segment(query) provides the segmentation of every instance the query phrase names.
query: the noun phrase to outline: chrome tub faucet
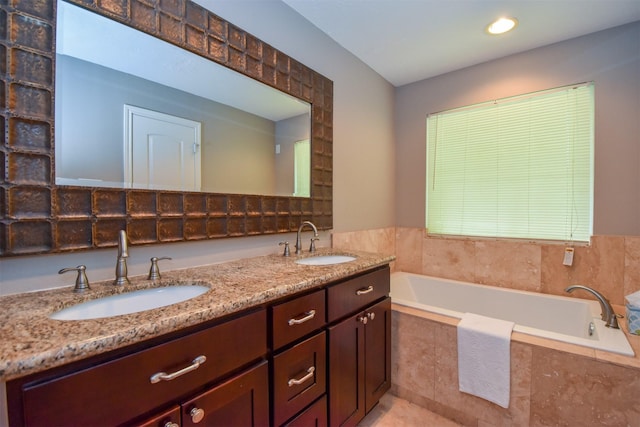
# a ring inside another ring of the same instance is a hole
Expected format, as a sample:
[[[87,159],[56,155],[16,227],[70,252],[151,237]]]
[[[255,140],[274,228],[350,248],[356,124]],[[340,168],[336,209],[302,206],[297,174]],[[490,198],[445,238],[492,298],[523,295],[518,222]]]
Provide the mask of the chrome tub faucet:
[[[129,256],[128,253],[128,245],[126,231],[120,229],[118,237],[118,251],[116,267],[115,272],[115,278],[114,285],[119,286],[125,285],[130,283],[127,274],[127,263],[126,261]]]
[[[610,328],[619,329],[616,313],[610,303],[602,294],[595,290],[589,287],[581,285],[573,285],[566,288],[565,291],[571,293],[573,290],[578,289],[584,290],[594,295],[598,300],[600,304],[601,308],[601,319],[605,321],[605,326]]]

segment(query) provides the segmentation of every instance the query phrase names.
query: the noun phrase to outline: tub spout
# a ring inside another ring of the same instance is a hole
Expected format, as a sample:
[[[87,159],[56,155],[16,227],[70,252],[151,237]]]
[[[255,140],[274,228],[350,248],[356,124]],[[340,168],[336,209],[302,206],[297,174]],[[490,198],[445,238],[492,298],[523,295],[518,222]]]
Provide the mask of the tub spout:
[[[565,291],[571,293],[573,290],[578,289],[584,290],[594,295],[598,300],[600,304],[602,313],[601,312],[601,317],[605,322],[605,326],[612,328],[619,329],[618,321],[617,320],[617,316],[612,307],[610,303],[602,294],[595,290],[589,287],[581,285],[573,285],[566,288]]]

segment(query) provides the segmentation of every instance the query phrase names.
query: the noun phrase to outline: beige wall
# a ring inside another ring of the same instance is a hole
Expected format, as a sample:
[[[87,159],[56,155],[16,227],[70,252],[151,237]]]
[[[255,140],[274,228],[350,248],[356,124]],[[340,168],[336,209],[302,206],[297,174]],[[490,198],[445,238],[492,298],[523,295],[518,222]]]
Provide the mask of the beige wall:
[[[424,227],[425,207],[425,121],[428,113],[503,97],[581,82],[594,81],[596,94],[595,119],[595,178],[594,233],[602,235],[640,235],[640,41],[640,21],[628,25],[517,54],[401,87],[397,89],[395,114],[397,171],[396,176],[397,226]]]

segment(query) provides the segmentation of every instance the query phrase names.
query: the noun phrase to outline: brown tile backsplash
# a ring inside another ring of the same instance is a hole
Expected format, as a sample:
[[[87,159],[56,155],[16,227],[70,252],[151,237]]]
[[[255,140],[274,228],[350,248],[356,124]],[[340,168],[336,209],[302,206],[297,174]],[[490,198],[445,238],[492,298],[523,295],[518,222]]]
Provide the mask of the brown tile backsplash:
[[[48,57],[20,49],[13,49],[10,61],[11,72],[15,79],[20,80],[29,81],[37,84],[52,85],[53,70],[52,60]]]
[[[333,83],[324,77],[200,6],[188,0],[66,0],[135,28],[142,30],[283,90],[312,103],[312,198],[279,197],[181,193],[156,191],[68,187],[57,187],[54,183],[54,129],[55,1],[12,0],[0,9],[0,134],[5,136],[0,148],[0,255],[5,256],[54,252],[115,246],[118,229],[127,229],[132,243],[150,243],[289,232],[295,230],[303,219],[312,219],[321,230],[332,228],[332,171]]]
[[[49,123],[20,118],[11,118],[9,121],[9,144],[14,148],[27,151],[31,151],[47,153],[51,150],[51,135]],[[1,125],[4,127],[4,120]]]
[[[34,247],[41,252],[51,251],[54,247],[52,236],[53,236],[51,222],[47,220],[22,220],[19,222],[10,223],[7,229],[7,236],[4,241],[7,248],[18,254],[27,254],[32,252]]]
[[[56,239],[55,245],[59,248],[64,249],[80,249],[92,244],[92,222],[89,220],[71,220],[67,221],[57,221],[57,229],[55,233]]]
[[[42,20],[34,16],[30,16],[20,13],[15,13],[11,15],[10,24],[10,37],[12,41],[19,45],[44,52],[50,52],[53,45],[54,35],[55,32],[50,17],[52,15],[42,16]],[[16,6],[19,8],[29,3],[36,3],[34,2],[22,2]],[[32,8],[28,8],[27,12],[32,10]]]
[[[207,220],[204,218],[186,218],[184,225],[184,232],[185,240],[199,240],[207,238]]]
[[[133,191],[128,194],[128,201],[127,205],[129,214],[136,216],[154,216],[158,213],[157,206],[157,202],[156,202],[158,195],[152,192],[138,191]]]
[[[47,188],[39,187],[16,186],[9,189],[9,217],[18,219],[29,218],[41,218],[45,219],[51,216],[51,192]]]
[[[17,83],[13,83],[9,85],[9,108],[19,115],[28,116],[44,119],[51,119],[52,115],[52,94],[50,90],[25,85]]]
[[[178,193],[164,193],[158,195],[158,208],[160,215],[165,216],[172,216],[181,215],[184,210],[184,198],[182,194]]]
[[[202,216],[206,215],[207,211],[206,206],[206,196],[202,194],[188,193],[185,195],[184,206],[184,210],[187,216]]]
[[[24,184],[29,185],[38,185],[48,189],[51,185],[52,165],[52,161],[50,157],[46,155],[42,155],[16,152],[8,152],[8,167],[6,174],[8,183],[13,184],[20,185]]]
[[[179,241],[183,239],[180,237],[184,235],[183,224],[183,219],[161,219],[158,224],[158,237],[160,241],[165,242],[170,242]]]
[[[95,221],[93,225],[93,235],[94,239],[93,243],[94,247],[108,247],[117,245],[118,234],[119,230],[127,230],[127,222],[125,218],[117,219],[107,219],[107,218],[100,221]]]

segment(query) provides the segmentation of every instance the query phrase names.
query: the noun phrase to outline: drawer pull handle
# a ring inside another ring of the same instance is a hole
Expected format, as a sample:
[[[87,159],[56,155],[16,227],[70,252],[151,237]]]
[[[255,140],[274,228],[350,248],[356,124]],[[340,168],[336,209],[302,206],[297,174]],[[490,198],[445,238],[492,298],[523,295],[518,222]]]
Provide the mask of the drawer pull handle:
[[[361,295],[367,294],[374,291],[374,287],[371,285],[366,288],[357,290],[356,293],[356,295],[360,296]]]
[[[291,326],[301,324],[314,318],[316,313],[317,312],[313,309],[307,312],[306,312],[304,317],[297,319],[289,319],[288,321],[288,325]]]
[[[303,378],[297,379],[290,379],[288,382],[288,386],[290,387],[294,385],[299,385],[312,378],[314,374],[315,370],[314,366],[307,368],[307,374],[302,377]]]
[[[182,369],[170,374],[164,372],[160,372],[153,374],[150,378],[150,382],[153,384],[157,383],[161,381],[170,381],[180,376],[197,369],[206,361],[206,357],[204,355],[200,355],[193,360],[192,364]]]

